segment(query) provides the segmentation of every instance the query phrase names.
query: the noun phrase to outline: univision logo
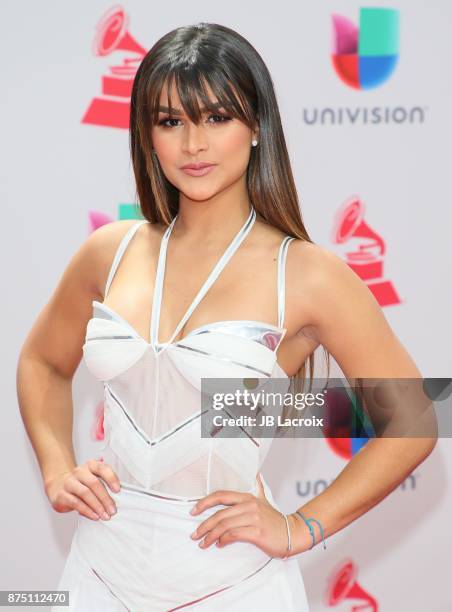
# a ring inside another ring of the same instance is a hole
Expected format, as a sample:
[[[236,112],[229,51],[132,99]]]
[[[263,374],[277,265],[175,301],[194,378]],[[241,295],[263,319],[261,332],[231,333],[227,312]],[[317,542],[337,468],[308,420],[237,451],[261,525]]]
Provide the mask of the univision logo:
[[[341,15],[333,14],[332,19],[333,32],[332,39],[332,62],[336,72],[340,79],[349,86],[356,89],[372,89],[378,87],[388,79],[395,69],[399,55],[399,32],[400,14],[397,9],[381,8],[361,8],[359,16],[359,28],[351,20]]]
[[[361,8],[359,15],[359,27],[346,17],[336,14],[332,15],[333,28],[332,51],[331,57],[334,68],[340,79],[350,87],[356,90],[369,90],[377,87],[387,80],[394,71],[399,57],[399,37],[400,13],[398,9],[380,8]],[[424,124],[429,107],[424,105],[411,105],[381,106],[377,104],[371,107],[360,106],[354,107],[344,106],[339,108],[334,106],[306,108],[302,108],[302,121],[306,126],[338,126],[399,124]]]
[[[428,107],[417,106],[409,107],[402,106],[390,107],[380,107],[376,106],[371,108],[363,107],[342,107],[338,108],[330,107],[319,108],[315,107],[311,109],[304,108],[302,114],[303,122],[307,125],[355,125],[420,123],[424,123]]]

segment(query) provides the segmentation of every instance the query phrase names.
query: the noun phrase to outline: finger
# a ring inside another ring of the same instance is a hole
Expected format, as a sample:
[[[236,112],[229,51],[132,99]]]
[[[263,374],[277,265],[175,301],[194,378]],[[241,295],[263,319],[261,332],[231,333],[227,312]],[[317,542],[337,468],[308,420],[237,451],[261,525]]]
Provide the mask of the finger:
[[[107,482],[111,489],[114,484],[119,486],[119,480],[117,476],[109,465],[97,460],[92,459],[87,462],[87,465],[90,471],[94,476],[96,480],[91,482],[93,491],[101,501],[107,513],[112,514],[116,513],[116,506],[115,502],[109,494],[103,481]]]
[[[252,543],[257,545],[259,541],[259,528],[254,526],[248,526],[244,527],[236,527],[229,530],[224,533],[219,539],[217,545],[220,548],[231,543],[239,541]]]
[[[240,527],[242,528],[247,527],[256,527],[257,522],[259,521],[259,517],[258,513],[252,512],[247,512],[243,513],[240,513],[222,520],[210,531],[207,534],[203,540],[198,543],[201,548],[208,548],[211,544],[215,542],[224,534],[230,530],[234,531],[236,529]]]
[[[257,498],[263,501],[267,504],[271,505],[266,495],[266,490],[265,492],[264,484],[262,480],[260,472],[259,472],[256,479],[257,481],[258,488],[257,493]]]
[[[257,484],[257,497],[261,498],[266,499],[264,487],[262,482],[260,473],[259,471],[256,478]]]
[[[218,522],[241,513],[248,512],[257,512],[257,504],[255,499],[249,501],[243,502],[220,510],[199,524],[195,530],[191,535],[192,539],[196,540],[202,538],[205,534],[214,529]]]
[[[91,509],[83,500],[67,491],[63,493],[65,501],[71,508],[87,518],[94,520],[99,520],[100,516]]]
[[[254,498],[253,494],[229,490],[218,490],[199,500],[190,511],[190,514],[194,515],[204,511],[205,510],[216,505],[231,505],[246,501]]]
[[[74,475],[79,482],[86,487],[83,490],[78,487],[75,492],[81,496],[88,504],[92,505],[94,511],[100,514],[102,518],[107,519],[116,512],[116,505],[113,499],[109,496],[105,486],[95,473],[98,471],[96,464],[99,463],[95,460],[89,460],[85,465],[80,466],[74,470]]]
[[[91,460],[94,461],[92,471],[102,478],[108,485],[112,491],[116,492],[120,492],[120,481],[118,477],[111,467],[111,466],[99,460]]]
[[[91,508],[91,510],[105,520],[109,519],[110,515],[99,498],[92,489],[92,484],[90,486],[91,478],[98,478],[90,473],[88,476],[80,475],[78,477],[67,482],[66,489],[67,491],[81,500],[85,504]]]

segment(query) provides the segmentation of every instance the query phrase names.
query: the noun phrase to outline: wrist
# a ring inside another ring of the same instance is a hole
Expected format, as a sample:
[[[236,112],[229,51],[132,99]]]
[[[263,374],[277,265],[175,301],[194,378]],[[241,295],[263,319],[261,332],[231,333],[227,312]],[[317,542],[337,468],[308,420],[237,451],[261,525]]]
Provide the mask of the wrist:
[[[66,474],[71,472],[73,468],[68,466],[66,469],[60,470],[57,472],[48,473],[43,476],[43,482],[44,490],[48,495],[49,490],[52,486],[55,481],[56,480]]]
[[[294,513],[287,514],[287,517],[291,533],[291,550],[287,558],[289,558],[303,552],[307,551],[312,546],[312,538],[309,529],[302,520],[298,519]]]

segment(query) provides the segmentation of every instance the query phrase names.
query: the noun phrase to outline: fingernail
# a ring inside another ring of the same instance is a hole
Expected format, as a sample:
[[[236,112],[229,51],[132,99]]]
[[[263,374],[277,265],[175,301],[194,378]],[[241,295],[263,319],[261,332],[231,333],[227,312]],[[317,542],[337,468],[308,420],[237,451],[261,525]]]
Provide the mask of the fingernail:
[[[119,492],[120,490],[120,485],[116,483],[113,484],[113,489],[115,492]]]
[[[110,514],[114,514],[116,513],[116,509],[112,504],[111,506],[110,504],[109,509]]]
[[[190,514],[194,514],[197,510],[196,506],[195,506],[190,510]]]
[[[109,520],[110,518],[110,517],[106,512],[102,512],[102,516],[105,520]]]
[[[193,539],[196,538],[197,532],[197,530],[195,530],[191,535],[190,537]]]

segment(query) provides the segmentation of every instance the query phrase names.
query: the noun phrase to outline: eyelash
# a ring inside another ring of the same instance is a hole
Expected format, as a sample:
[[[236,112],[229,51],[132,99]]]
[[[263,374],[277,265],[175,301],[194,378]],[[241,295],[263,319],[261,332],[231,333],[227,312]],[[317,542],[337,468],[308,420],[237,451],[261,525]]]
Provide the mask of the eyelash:
[[[180,121],[180,119],[174,118],[167,116],[159,121],[157,125],[170,129],[175,126],[164,125],[168,121]],[[216,114],[212,114],[208,116],[210,117],[218,117],[222,119],[222,121],[216,121],[212,123],[216,124],[221,124],[231,120],[231,117],[230,117],[226,115]]]

